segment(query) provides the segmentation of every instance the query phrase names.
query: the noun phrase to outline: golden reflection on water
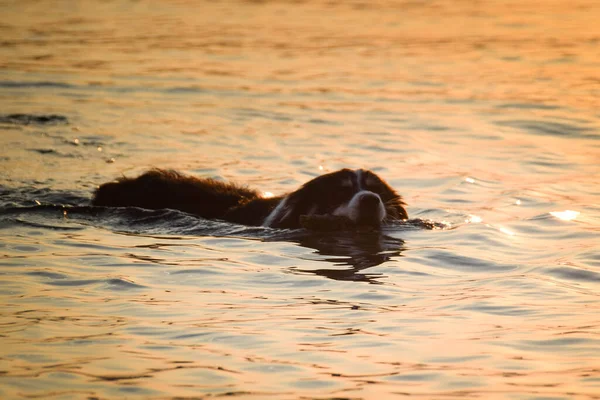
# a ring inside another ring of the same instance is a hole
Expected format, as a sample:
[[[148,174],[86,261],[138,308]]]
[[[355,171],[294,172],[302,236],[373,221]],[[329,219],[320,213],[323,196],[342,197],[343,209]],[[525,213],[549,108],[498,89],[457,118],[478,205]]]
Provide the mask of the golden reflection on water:
[[[515,234],[515,232],[514,232],[509,229],[505,227],[500,226],[499,229],[502,232],[510,236],[514,236]]]
[[[208,2],[180,1],[175,3],[157,0],[142,6],[125,2],[80,2],[76,8],[52,1],[16,2],[4,8],[0,69],[28,72],[56,72],[91,84],[110,85],[112,76],[136,76],[209,79],[211,88],[232,86],[258,92],[288,91],[352,93],[356,95],[371,89],[352,84],[358,81],[375,85],[381,97],[391,99],[420,98],[432,101],[442,98],[461,100],[489,100],[520,103],[529,102],[589,110],[598,108],[598,78],[597,71],[600,9],[594,0],[575,0],[567,3],[559,0],[513,2],[503,0],[479,2],[446,0],[431,2],[385,1],[369,3],[316,1],[301,2]],[[250,83],[256,80],[264,82],[259,86]]]
[[[576,211],[568,210],[564,210],[566,211],[558,211],[550,212],[551,215],[562,220],[568,221],[575,220],[579,216],[580,212]]]
[[[480,216],[474,215],[469,215],[465,222],[470,223],[481,223],[483,220]]]
[[[423,398],[502,397],[598,397],[597,217],[587,217],[597,211],[599,77],[600,9],[596,1],[381,1],[369,2],[207,1],[81,2],[16,1],[2,7],[0,70],[8,83],[50,81],[69,85],[19,91],[9,86],[0,91],[1,112],[58,112],[69,116],[73,129],[65,135],[60,126],[40,136],[36,125],[23,128],[32,140],[23,145],[21,130],[3,131],[2,182],[52,182],[53,188],[84,189],[88,197],[94,184],[153,165],[173,167],[257,184],[267,197],[291,190],[310,176],[342,167],[380,166],[387,178],[400,184],[411,210],[426,216],[429,207],[448,229],[394,233],[408,244],[371,251],[328,238],[295,243],[206,237],[142,236],[148,226],[134,226],[135,234],[123,234],[103,220],[84,220],[81,234],[63,234],[69,223],[54,215],[41,222],[59,225],[47,230],[25,219],[25,228],[4,235],[9,262],[17,264],[2,271],[2,378],[11,384],[0,397],[44,397],[60,386],[73,393],[104,398],[229,395],[242,397],[369,398],[409,395]],[[51,162],[30,148],[58,148]],[[548,216],[579,223],[547,227]],[[581,254],[559,252],[561,247],[581,249]]]

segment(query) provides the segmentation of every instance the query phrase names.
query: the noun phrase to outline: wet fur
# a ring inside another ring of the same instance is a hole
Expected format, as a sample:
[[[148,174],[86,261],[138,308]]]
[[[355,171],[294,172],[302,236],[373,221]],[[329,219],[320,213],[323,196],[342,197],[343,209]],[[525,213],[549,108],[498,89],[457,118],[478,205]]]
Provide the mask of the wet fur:
[[[264,198],[256,191],[233,183],[226,183],[209,178],[199,178],[188,176],[172,170],[153,169],[136,178],[121,178],[116,181],[103,184],[96,191],[92,201],[94,206],[123,207],[131,206],[150,209],[176,209],[208,219],[218,219],[246,225],[264,225],[280,228],[299,228],[301,215],[331,215],[343,201],[348,201],[356,192],[352,185],[361,187],[356,177],[364,173],[368,182],[372,181],[373,186],[364,190],[377,191],[385,208],[387,221],[408,218],[401,197],[375,174],[369,171],[358,172],[346,169],[320,176],[308,182],[296,191],[284,196]]]

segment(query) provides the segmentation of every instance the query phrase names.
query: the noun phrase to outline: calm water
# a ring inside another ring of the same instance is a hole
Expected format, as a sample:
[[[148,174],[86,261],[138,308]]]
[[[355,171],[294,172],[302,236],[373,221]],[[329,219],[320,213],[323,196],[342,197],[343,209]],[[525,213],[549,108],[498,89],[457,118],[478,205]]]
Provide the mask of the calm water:
[[[68,399],[160,399],[228,396],[247,399],[351,399],[420,398],[599,399],[600,391],[600,7],[594,0],[342,2],[314,1],[21,1],[1,1],[0,53],[0,398]],[[319,234],[246,227],[199,219],[180,212],[92,208],[87,205],[95,186],[122,175],[133,176],[153,166],[174,168],[191,174],[245,182],[265,192],[285,193],[318,174],[344,167],[374,169],[405,196],[411,221],[376,234]]]

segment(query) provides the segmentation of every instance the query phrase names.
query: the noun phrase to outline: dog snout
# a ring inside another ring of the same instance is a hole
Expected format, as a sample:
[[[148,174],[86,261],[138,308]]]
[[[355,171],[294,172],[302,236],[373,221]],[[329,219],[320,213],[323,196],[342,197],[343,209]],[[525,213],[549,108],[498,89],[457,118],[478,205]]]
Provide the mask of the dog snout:
[[[365,192],[360,195],[359,202],[359,208],[361,212],[374,212],[378,211],[378,208],[381,202],[380,198],[377,194],[370,192]]]
[[[358,217],[356,222],[360,224],[376,225],[380,223],[385,214],[383,205],[381,199],[377,194],[370,192],[364,192],[359,194],[358,203]]]

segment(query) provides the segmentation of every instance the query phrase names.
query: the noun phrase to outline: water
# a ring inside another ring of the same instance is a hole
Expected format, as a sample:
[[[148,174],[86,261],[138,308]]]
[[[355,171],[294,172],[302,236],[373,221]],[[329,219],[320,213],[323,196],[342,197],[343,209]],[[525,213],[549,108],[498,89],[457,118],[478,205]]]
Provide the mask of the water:
[[[480,398],[551,399],[600,398],[600,163],[598,49],[600,8],[594,1],[488,1],[372,2],[114,1],[103,2],[7,1],[2,4],[0,55],[0,255],[0,398],[122,398],[141,399],[194,398],[221,396],[262,399]],[[373,169],[405,196],[411,221],[376,234],[319,234],[246,227],[200,219],[175,211],[91,208],[87,205],[95,186],[121,175],[133,176],[155,165],[192,174],[242,182],[276,194],[288,192],[312,177],[344,167]]]

